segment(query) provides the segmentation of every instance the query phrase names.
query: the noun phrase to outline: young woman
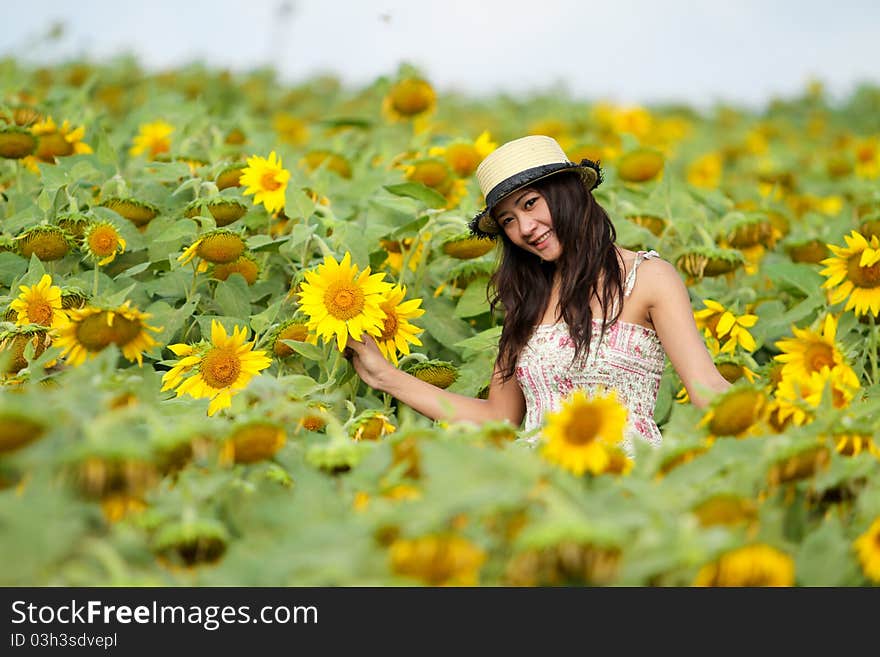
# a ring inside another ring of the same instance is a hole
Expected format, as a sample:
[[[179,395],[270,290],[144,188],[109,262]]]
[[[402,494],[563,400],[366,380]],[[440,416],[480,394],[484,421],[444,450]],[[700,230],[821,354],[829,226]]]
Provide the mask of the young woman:
[[[718,372],[695,325],[688,293],[676,269],[653,251],[634,252],[616,246],[614,226],[591,192],[602,181],[598,166],[586,159],[579,164],[570,162],[556,141],[546,136],[529,136],[503,144],[483,160],[476,172],[487,206],[470,224],[474,235],[502,240],[503,250],[500,267],[491,280],[492,308],[500,306],[505,313],[498,354],[487,399],[476,399],[439,389],[391,366],[368,335],[363,342],[349,341],[351,361],[360,377],[370,386],[387,393],[432,419],[483,421],[506,420],[529,431],[540,426],[545,413],[556,409],[575,388],[590,391],[614,389],[628,411],[626,444],[639,437],[657,446],[662,438],[653,417],[660,379],[668,356],[694,404],[704,407],[712,396],[731,385]]]

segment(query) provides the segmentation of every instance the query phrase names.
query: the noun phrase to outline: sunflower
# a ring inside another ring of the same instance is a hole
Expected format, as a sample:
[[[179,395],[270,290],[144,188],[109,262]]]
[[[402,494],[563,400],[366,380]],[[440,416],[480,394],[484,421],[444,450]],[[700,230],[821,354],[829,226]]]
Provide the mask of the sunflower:
[[[795,564],[790,556],[766,544],[754,544],[727,552],[714,562],[703,567],[697,575],[694,585],[704,587],[764,587],[793,586],[795,579]]]
[[[273,332],[269,342],[271,350],[275,357],[280,358],[285,358],[295,353],[294,350],[282,341],[287,340],[297,342],[307,342],[311,344],[317,344],[317,336],[310,332],[305,323],[300,318],[296,317],[287,320],[280,325]]]
[[[486,558],[486,553],[468,540],[458,536],[446,534],[442,535],[428,535],[413,539],[396,538],[389,548],[391,567],[396,574],[417,579],[430,586],[473,586],[477,584],[479,571]]]
[[[302,120],[290,114],[282,112],[274,115],[272,121],[273,127],[282,141],[293,146],[299,146],[304,144],[308,141],[309,131],[307,124]]]
[[[69,235],[58,226],[46,225],[41,225],[30,228],[14,239],[19,243],[18,247],[22,256],[28,259],[33,255],[45,262],[60,260],[69,252],[73,244]]]
[[[88,227],[84,235],[84,246],[89,257],[97,262],[97,266],[102,266],[111,262],[115,259],[116,255],[125,252],[126,243],[114,225],[108,222],[97,222]]]
[[[799,426],[812,420],[811,411],[819,406],[826,387],[830,387],[832,405],[838,409],[847,407],[860,387],[859,380],[851,369],[845,365],[833,368],[824,367],[818,372],[811,372],[807,378],[799,375],[784,376],[779,383],[775,396],[778,403],[777,417],[781,423],[789,419]]]
[[[618,400],[615,391],[589,398],[584,390],[578,390],[568,399],[564,401],[560,410],[548,414],[544,431],[545,441],[541,454],[544,458],[579,476],[586,471],[596,474],[603,472],[611,462],[608,449],[622,442],[624,429],[627,421],[627,409]]]
[[[711,299],[705,299],[703,303],[705,308],[694,313],[694,317],[697,327],[703,330],[704,335],[708,340],[713,351],[717,353],[733,353],[738,345],[750,353],[757,349],[754,339],[747,329],[753,326],[757,322],[758,316],[751,314],[745,314],[738,317],[731,311],[727,309],[721,304]],[[720,341],[726,338],[725,342],[721,346]]]
[[[244,389],[253,377],[272,363],[264,351],[253,351],[254,342],[246,342],[248,329],[235,326],[231,337],[219,322],[212,320],[211,329],[211,343],[193,346],[185,344],[170,345],[169,349],[181,358],[163,377],[162,391],[177,389],[177,397],[187,394],[194,398],[210,398],[208,415],[212,415],[221,409],[231,406],[231,396]],[[198,373],[192,373],[198,365]]]
[[[140,125],[138,134],[133,141],[133,145],[129,151],[131,156],[136,156],[146,153],[151,160],[156,158],[159,154],[170,152],[171,144],[170,134],[174,131],[174,127],[168,123],[160,120],[155,122]]]
[[[860,141],[855,144],[855,171],[857,176],[868,179],[875,179],[880,177],[880,140],[876,137],[872,137]]]
[[[286,444],[286,433],[282,427],[274,423],[263,421],[254,421],[241,425],[235,429],[225,443],[222,458],[225,462],[245,464],[270,459]]]
[[[745,264],[746,260],[742,253],[736,250],[704,246],[694,246],[688,248],[683,254],[676,259],[676,266],[683,272],[695,279],[718,276],[732,273]]]
[[[792,325],[793,338],[785,338],[775,343],[782,352],[773,358],[784,364],[781,372],[782,376],[797,376],[808,377],[811,372],[819,372],[823,368],[846,367],[842,353],[835,341],[838,319],[829,313],[823,321],[821,332],[808,328],[802,330]]]
[[[804,449],[800,449],[778,459],[774,461],[767,474],[767,481],[770,486],[777,486],[781,484],[793,482],[812,477],[828,466],[831,456],[831,450],[823,445],[809,445]]]
[[[245,253],[247,246],[244,240],[238,233],[225,229],[217,229],[208,232],[198,239],[183,252],[177,259],[183,265],[187,264],[197,256],[202,259],[198,266],[198,271],[207,271],[207,263],[220,264],[226,264],[236,261]]]
[[[444,241],[441,247],[444,253],[454,258],[462,260],[474,259],[486,254],[496,246],[496,242],[493,240],[474,236],[468,232],[452,236]]]
[[[403,79],[394,84],[384,99],[382,107],[383,114],[391,121],[405,121],[431,113],[436,105],[436,94],[432,86],[423,79],[411,77]]]
[[[100,206],[112,210],[124,218],[135,224],[138,228],[142,228],[158,215],[159,211],[158,207],[150,203],[130,198],[110,197],[101,202]]]
[[[866,532],[859,536],[855,541],[853,545],[865,575],[875,583],[880,584],[880,517],[875,519]]]
[[[0,332],[0,356],[7,358],[5,370],[0,370],[0,374],[15,374],[29,365],[26,355],[29,346],[32,350],[32,358],[38,358],[52,342],[52,338],[47,327],[29,324],[24,326],[17,326],[13,329]],[[47,368],[52,364],[47,363]]]
[[[457,380],[459,375],[458,369],[452,362],[437,360],[427,360],[405,365],[405,371],[419,379],[442,389],[449,387]]]
[[[345,179],[350,179],[352,175],[351,167],[347,160],[342,156],[332,152],[323,150],[314,150],[309,152],[302,158],[301,163],[309,172],[313,172],[320,167],[328,170]]]
[[[30,131],[23,127],[15,126],[2,126],[0,129],[0,157],[8,159],[20,159],[28,156],[35,150],[37,143],[37,139]]]
[[[248,254],[244,253],[237,259],[229,263],[216,264],[212,271],[212,277],[218,280],[227,280],[231,275],[236,273],[241,275],[249,285],[253,285],[256,281],[260,272],[260,268],[257,262]]]
[[[267,158],[252,156],[247,159],[247,165],[242,171],[239,184],[246,187],[243,193],[247,195],[254,194],[254,204],[263,204],[268,212],[273,213],[283,209],[286,201],[285,196],[288,183],[290,176],[290,172],[283,168],[281,160],[273,150]]]
[[[421,183],[442,195],[447,201],[446,208],[450,209],[455,207],[464,195],[466,190],[466,182],[455,176],[451,168],[443,158],[420,158],[404,168],[405,175],[408,181]]]
[[[331,254],[326,256],[323,264],[318,266],[316,271],[305,272],[306,282],[301,283],[300,301],[302,311],[308,316],[307,325],[309,330],[318,334],[326,344],[335,335],[339,351],[344,349],[349,335],[359,341],[364,333],[379,337],[383,332],[383,325],[386,315],[381,306],[393,285],[383,281],[384,273],[370,275],[369,265],[359,275],[357,265],[351,265],[351,254],[347,251],[340,264]]]
[[[227,166],[219,172],[215,180],[218,190],[222,190],[228,188],[241,186],[241,177],[245,168],[245,164],[241,163]]]
[[[819,273],[829,278],[822,284],[823,288],[834,288],[828,298],[833,305],[847,300],[844,312],[853,308],[857,317],[870,313],[876,317],[880,314],[880,241],[877,236],[871,236],[870,241],[854,229],[849,236],[845,236],[846,247],[827,244],[834,255],[820,262],[827,267]]]
[[[700,157],[689,165],[687,169],[686,175],[688,183],[696,187],[707,189],[716,189],[719,185],[721,180],[723,168],[723,159],[720,153],[715,152],[711,152]]]
[[[731,526],[753,522],[757,519],[758,511],[754,502],[750,499],[731,494],[715,494],[701,502],[692,509],[692,513],[697,517],[699,524],[703,527],[707,527],[719,525]]]
[[[222,197],[216,197],[209,199],[198,199],[188,204],[184,211],[184,217],[191,218],[201,215],[204,209],[206,208],[215,221],[217,227],[224,227],[239,219],[247,213],[248,206],[237,199]]]
[[[372,410],[368,410],[353,420],[350,426],[350,433],[353,440],[357,441],[366,440],[375,441],[396,431],[396,427],[388,421],[390,418],[380,411]]]
[[[625,182],[637,183],[646,182],[658,178],[662,173],[664,165],[664,159],[661,153],[652,149],[639,148],[623,155],[618,163],[618,176]]]
[[[492,141],[488,131],[484,131],[474,142],[463,140],[454,141],[444,146],[432,147],[427,154],[432,157],[441,157],[445,159],[449,166],[459,178],[469,178],[474,172],[483,159],[497,147],[496,143]]]
[[[423,345],[416,335],[423,330],[409,323],[409,320],[423,315],[425,311],[417,306],[421,305],[422,299],[414,299],[403,302],[406,292],[406,288],[395,284],[392,289],[388,291],[380,307],[385,314],[382,327],[382,333],[376,339],[377,345],[384,356],[396,365],[398,364],[398,352],[405,355],[409,355],[409,342],[417,346]]]
[[[767,395],[761,390],[751,386],[739,385],[729,389],[712,401],[709,409],[700,422],[700,426],[707,425],[712,436],[731,436],[742,437],[756,431],[758,426],[766,417],[769,410]]]
[[[56,158],[76,154],[86,154],[94,152],[89,146],[81,141],[85,133],[85,129],[82,125],[74,130],[66,119],[59,128],[50,116],[44,121],[39,122],[31,127],[31,132],[39,138],[34,155],[39,160],[49,163],[54,163]]]
[[[59,330],[68,324],[68,318],[62,307],[61,288],[52,285],[51,275],[44,274],[36,285],[30,286],[20,285],[21,294],[10,305],[10,309],[17,313],[16,324],[20,325],[35,324]]]
[[[111,308],[89,307],[68,310],[70,321],[61,331],[55,345],[63,348],[61,356],[66,358],[68,363],[75,366],[82,364],[86,359],[93,357],[111,344],[117,344],[126,360],[142,363],[143,353],[158,344],[147,331],[157,332],[162,329],[144,323],[151,316],[130,306],[130,302],[126,301],[123,305]]]

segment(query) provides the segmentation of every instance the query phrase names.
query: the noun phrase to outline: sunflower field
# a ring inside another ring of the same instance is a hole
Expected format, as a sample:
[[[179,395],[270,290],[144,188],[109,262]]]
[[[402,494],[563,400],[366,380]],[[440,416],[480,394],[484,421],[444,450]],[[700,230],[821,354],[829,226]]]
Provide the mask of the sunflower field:
[[[756,111],[727,104],[700,111],[684,105],[637,107],[551,94],[478,98],[439,92],[411,65],[356,89],[324,76],[290,86],[269,69],[239,74],[197,65],[150,74],[129,57],[100,64],[74,61],[40,69],[9,59],[0,62],[0,494],[0,584],[48,586],[372,585],[865,586],[880,583],[880,152],[880,88],[867,86],[834,103],[818,83]],[[394,365],[436,386],[476,398],[486,393],[503,318],[489,313],[485,287],[499,256],[493,242],[468,237],[467,221],[483,206],[473,170],[494,145],[527,134],[554,136],[572,160],[599,160],[606,180],[596,192],[626,249],[654,249],[677,267],[690,292],[695,320],[720,371],[733,385],[703,410],[690,403],[671,365],[662,378],[655,416],[663,434],[662,446],[637,445],[633,459],[620,449],[620,407],[614,399],[576,395],[547,422],[538,442],[512,425],[434,422],[362,382],[341,353],[350,337],[371,334]]]

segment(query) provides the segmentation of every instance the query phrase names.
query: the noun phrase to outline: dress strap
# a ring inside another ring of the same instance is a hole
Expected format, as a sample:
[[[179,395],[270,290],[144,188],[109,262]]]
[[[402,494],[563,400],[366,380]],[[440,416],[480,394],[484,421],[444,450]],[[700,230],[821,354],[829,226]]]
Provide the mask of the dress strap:
[[[639,266],[644,259],[648,259],[661,256],[654,250],[650,250],[648,251],[638,251],[632,267],[625,281],[624,290],[624,297],[628,297],[631,293],[635,283],[637,270]]]

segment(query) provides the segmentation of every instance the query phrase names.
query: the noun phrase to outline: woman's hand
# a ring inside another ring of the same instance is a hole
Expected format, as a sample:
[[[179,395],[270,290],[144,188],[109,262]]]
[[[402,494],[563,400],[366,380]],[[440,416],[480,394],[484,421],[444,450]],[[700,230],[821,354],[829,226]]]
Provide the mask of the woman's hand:
[[[382,391],[390,373],[396,371],[395,367],[384,358],[375,341],[371,336],[364,334],[362,342],[350,338],[343,353],[346,358],[350,360],[360,378],[370,387]]]

